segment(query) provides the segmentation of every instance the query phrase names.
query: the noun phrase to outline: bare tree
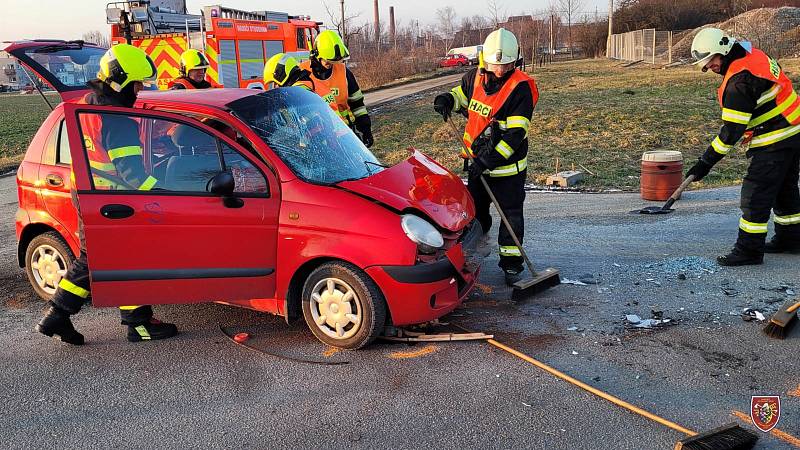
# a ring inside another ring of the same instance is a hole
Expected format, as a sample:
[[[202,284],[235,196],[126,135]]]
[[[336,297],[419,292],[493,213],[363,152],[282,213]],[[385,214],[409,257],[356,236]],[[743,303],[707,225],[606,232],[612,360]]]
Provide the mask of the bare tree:
[[[471,19],[474,28],[478,30],[479,38],[479,43],[477,44],[482,44],[484,38],[486,34],[485,29],[488,28],[489,24],[485,16],[479,15],[474,15]]]
[[[101,47],[108,48],[110,47],[110,41],[108,36],[99,31],[95,30],[83,34],[82,37],[83,41],[96,44]]]
[[[441,34],[446,47],[450,48],[454,39],[457,15],[454,8],[451,6],[445,6],[447,7],[440,8],[436,10],[436,14],[438,25],[438,29]]]
[[[461,46],[464,47],[466,46],[467,36],[473,29],[473,23],[471,18],[467,17],[462,17],[460,26],[461,42]]]
[[[330,7],[327,2],[323,2],[324,6],[328,15],[331,25],[333,25],[344,40],[346,46],[350,47],[350,41],[351,35],[359,34],[365,25],[359,26],[355,25],[355,20],[359,18],[362,12],[349,12],[346,7],[342,6],[344,9],[344,18],[338,9]]]
[[[578,12],[584,5],[584,0],[557,0],[562,14],[567,18],[568,32],[568,43],[570,50],[570,55],[572,59],[574,56],[573,49],[572,26],[573,20]]]
[[[499,28],[501,22],[505,22],[507,15],[505,8],[503,8],[502,3],[497,0],[488,0],[487,3],[488,12],[491,19],[495,28]]]

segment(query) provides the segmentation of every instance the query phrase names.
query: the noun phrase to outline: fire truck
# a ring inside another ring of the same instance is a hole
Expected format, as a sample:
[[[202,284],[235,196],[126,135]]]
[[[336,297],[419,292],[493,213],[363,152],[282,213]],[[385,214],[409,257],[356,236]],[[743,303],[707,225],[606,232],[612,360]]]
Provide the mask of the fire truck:
[[[283,52],[291,54],[300,60],[308,58],[309,46],[317,34],[322,23],[311,20],[309,16],[293,16],[286,13],[270,11],[243,11],[217,5],[203,7],[200,15],[187,14],[185,0],[115,1],[108,4],[106,10],[107,21],[111,26],[111,45],[127,42],[144,50],[156,63],[159,89],[166,89],[171,80],[179,76],[180,54],[187,49],[192,48],[203,51],[208,58],[210,67],[207,71],[207,78],[225,87],[263,88],[262,78],[265,61],[275,54]]]

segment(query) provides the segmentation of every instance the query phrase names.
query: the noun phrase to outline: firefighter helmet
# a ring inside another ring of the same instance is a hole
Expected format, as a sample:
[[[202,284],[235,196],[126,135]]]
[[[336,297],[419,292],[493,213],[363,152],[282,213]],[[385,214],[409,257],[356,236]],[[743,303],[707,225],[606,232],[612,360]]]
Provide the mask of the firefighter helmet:
[[[208,60],[205,55],[198,50],[194,49],[188,49],[181,54],[180,59],[180,71],[182,75],[186,76],[190,70],[199,69],[206,69],[210,67]]]
[[[284,53],[278,53],[270,58],[266,63],[263,75],[263,79],[265,86],[269,83],[274,83],[279,86],[285,86],[288,80],[297,72],[302,70],[299,65],[296,59]]]
[[[520,51],[517,39],[512,32],[503,28],[491,32],[487,37],[482,48],[484,62],[488,64],[508,64],[516,62],[520,55]]]
[[[318,58],[335,62],[349,59],[350,55],[341,37],[336,31],[330,30],[324,30],[318,34],[315,40],[314,53]]]
[[[129,84],[137,81],[144,82],[153,78],[156,76],[156,67],[152,59],[141,49],[127,44],[117,44],[108,49],[99,61],[100,69],[97,74],[98,79],[106,83],[115,91],[120,92]]]
[[[692,41],[691,50],[691,55],[696,60],[695,64],[702,67],[706,65],[713,56],[718,54],[724,56],[730,52],[736,40],[720,29],[716,28],[705,28],[698,32]]]

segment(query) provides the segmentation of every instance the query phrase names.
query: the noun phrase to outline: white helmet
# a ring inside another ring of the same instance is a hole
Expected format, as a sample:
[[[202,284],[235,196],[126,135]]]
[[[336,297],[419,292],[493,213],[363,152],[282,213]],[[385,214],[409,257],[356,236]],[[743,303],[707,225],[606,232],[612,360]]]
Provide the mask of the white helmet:
[[[723,30],[716,28],[705,28],[698,32],[693,41],[691,47],[691,55],[696,60],[695,64],[701,66],[705,66],[712,57],[717,54],[724,56],[728,54],[736,41],[733,37],[728,36]]]
[[[503,28],[501,28],[490,33],[487,37],[483,45],[483,58],[485,63],[492,64],[505,64],[514,63],[519,57],[520,51],[517,39],[513,33]]]

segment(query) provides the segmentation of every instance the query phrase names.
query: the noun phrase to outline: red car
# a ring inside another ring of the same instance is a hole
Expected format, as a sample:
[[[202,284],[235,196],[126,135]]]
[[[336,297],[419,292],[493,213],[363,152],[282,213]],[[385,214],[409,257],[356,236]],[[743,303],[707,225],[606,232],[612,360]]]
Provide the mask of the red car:
[[[452,54],[446,56],[439,61],[439,67],[460,67],[469,65],[470,63],[469,59],[465,55],[461,54]]]
[[[475,284],[481,259],[475,249],[482,232],[474,217],[474,205],[461,179],[417,150],[410,150],[409,158],[392,167],[384,167],[319,97],[302,89],[288,88],[266,91],[230,89],[141,92],[135,108],[106,107],[78,104],[105,49],[77,42],[28,40],[4,48],[60,92],[64,102],[55,107],[34,137],[17,174],[19,208],[16,217],[19,261],[37,293],[47,300],[79,250],[76,210],[70,200],[70,169],[74,171],[91,275],[92,302],[96,306],[208,302],[214,301],[285,316],[288,321],[303,316],[313,333],[327,345],[352,349],[367,345],[388,325],[401,326],[434,320],[456,308]],[[136,120],[139,127],[146,172],[159,180],[159,188],[140,192],[116,178],[97,159],[98,148],[90,136],[91,124],[106,116]]]

